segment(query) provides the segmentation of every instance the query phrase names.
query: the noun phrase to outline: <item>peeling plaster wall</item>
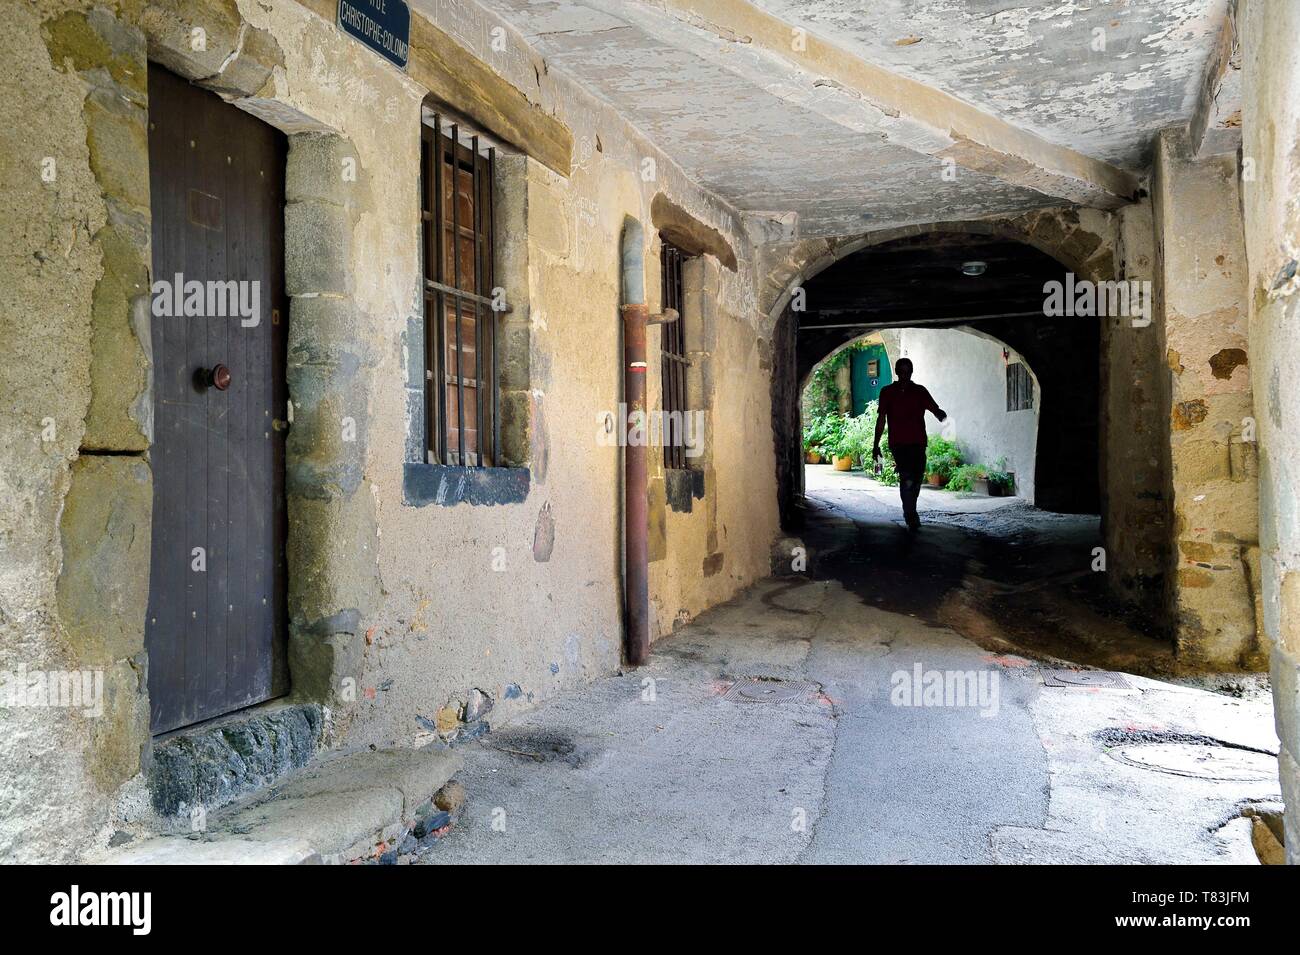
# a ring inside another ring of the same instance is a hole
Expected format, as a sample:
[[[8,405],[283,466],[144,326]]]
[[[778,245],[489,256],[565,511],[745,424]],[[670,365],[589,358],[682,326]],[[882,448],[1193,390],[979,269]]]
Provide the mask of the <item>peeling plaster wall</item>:
[[[1067,185],[1019,162],[1014,131],[1140,172],[1148,166],[1154,133],[1191,118],[1210,54],[1216,47],[1228,0],[1128,0],[1121,2],[996,3],[961,0],[708,0],[483,0],[519,27],[553,66],[590,85],[683,164],[692,178],[763,221],[795,228],[802,236],[833,236],[927,221],[939,205],[952,218],[1004,215],[1077,199]],[[988,150],[951,137],[957,114],[997,121]],[[949,101],[923,123],[915,121],[939,98]],[[958,175],[948,175],[939,153],[962,166]],[[903,102],[896,95],[899,83],[917,83]],[[839,69],[848,60],[864,69]]]
[[[971,168],[951,178],[939,157],[918,153],[897,127],[908,122],[888,115],[853,91],[840,89],[816,73],[793,69],[747,38],[718,36],[704,17],[658,4],[620,0],[486,0],[487,4],[519,27],[555,67],[585,82],[686,167],[692,178],[746,211],[796,211],[803,235],[842,235],[862,228],[864,220],[880,227],[924,220],[938,200],[954,215],[980,216],[1004,209],[1028,210],[1050,203],[1050,198],[1032,188],[1012,185]]]
[[[51,710],[0,710],[0,858],[68,859],[121,822],[147,817],[144,777],[149,753],[143,637],[150,531],[147,330],[131,323],[147,300],[146,38],[194,22],[210,25],[210,59],[180,55],[169,66],[223,89],[243,107],[291,134],[286,276],[292,297],[290,379],[296,412],[289,457],[313,463],[290,473],[290,559],[294,693],[330,703],[333,744],[407,743],[462,733],[487,694],[493,721],[618,666],[620,657],[620,450],[598,445],[597,423],[621,398],[618,235],[625,213],[650,221],[650,202],[658,192],[723,237],[738,254],[737,271],[712,267],[713,342],[703,349],[719,381],[710,411],[708,491],[691,512],[666,518],[668,547],[651,580],[659,633],[765,574],[777,511],[770,459],[770,405],[752,263],[737,212],[699,188],[622,117],[547,68],[508,26],[504,51],[491,49],[498,20],[469,4],[434,8],[434,21],[574,133],[568,178],[526,159],[518,181],[527,234],[510,236],[530,338],[527,431],[531,485],[524,503],[411,507],[402,493],[408,434],[408,320],[420,312],[418,136],[423,88],[298,3],[246,0],[66,7],[53,1],[21,6],[3,39],[5,206],[18,211],[20,241],[0,259],[0,313],[9,343],[0,358],[0,385],[14,412],[3,417],[4,554],[0,562],[0,667],[97,666],[107,670],[108,716],[97,722]],[[366,433],[354,449],[338,447],[326,424],[346,410]],[[344,156],[356,156],[359,179],[342,193],[319,173]],[[312,482],[337,478],[353,489],[313,511]],[[657,248],[646,254],[646,287],[658,289]],[[40,160],[56,157],[59,178],[42,183]],[[130,227],[134,239],[118,252],[112,230]],[[300,356],[326,348],[324,363],[304,365]],[[96,118],[101,98],[117,112]],[[99,381],[96,368],[121,371]]]
[[[691,409],[705,411],[702,453],[687,460],[687,470],[669,474],[659,448],[650,450],[650,537],[651,639],[671,632],[711,605],[729,598],[748,582],[768,573],[768,549],[776,533],[775,491],[756,508],[748,495],[765,483],[753,475],[758,462],[769,462],[773,453],[770,420],[768,343],[752,334],[746,318],[719,295],[723,283],[736,279],[711,256],[687,260],[684,269],[684,311],[688,403]],[[662,361],[653,328],[648,334],[648,406],[662,408]],[[648,295],[653,310],[661,307],[657,282]]]
[[[945,90],[1060,144],[1139,171],[1149,161],[1151,139],[1160,128],[1187,119],[1228,0],[1132,0],[1122,3],[1077,2],[985,4],[962,0],[885,0],[866,6],[846,0],[754,0],[759,7],[834,40],[865,59]]]
[[[1300,483],[1300,438],[1295,421],[1300,412],[1300,281],[1296,278],[1300,253],[1300,75],[1300,6],[1244,0],[1240,14],[1244,47],[1252,53],[1244,61],[1242,155],[1253,171],[1242,183],[1250,308],[1251,378],[1257,400],[1255,414],[1259,452],[1259,524],[1262,624],[1270,645],[1277,731],[1281,740],[1280,777],[1286,808],[1286,844],[1289,863],[1300,864],[1300,507],[1296,491]]]
[[[1166,131],[1159,140],[1153,190],[1156,217],[1159,331],[1167,364],[1170,468],[1167,477],[1172,513],[1172,568],[1168,584],[1180,660],[1193,665],[1260,667],[1264,656],[1257,633],[1254,594],[1258,591],[1257,443],[1252,439],[1253,415],[1247,335],[1247,285],[1235,156],[1192,161],[1182,131]]]
[[[573,131],[574,153],[568,179],[529,161],[527,176],[527,304],[531,334],[532,488],[523,505],[411,509],[402,505],[396,470],[378,482],[384,608],[373,623],[356,723],[359,740],[410,739],[422,734],[416,715],[444,724],[476,687],[495,699],[495,719],[618,667],[621,635],[621,449],[598,445],[598,427],[605,412],[617,412],[621,389],[618,247],[624,215],[638,216],[649,227],[651,202],[658,192],[725,237],[741,259],[735,272],[713,266],[708,298],[716,331],[711,366],[736,386],[718,390],[705,437],[713,478],[690,514],[666,514],[667,557],[652,566],[651,597],[657,635],[764,575],[777,520],[769,470],[752,468],[752,455],[769,453],[765,373],[761,370],[751,263],[737,213],[691,183],[674,164],[612,109],[546,67],[512,30],[481,9],[415,4],[443,29]],[[658,245],[649,240],[646,251],[646,287],[655,306],[659,287]],[[374,413],[376,421],[401,420],[398,389],[378,393],[393,404]],[[707,577],[701,569],[708,556],[722,553],[724,571]],[[650,407],[658,406],[658,365],[651,364]],[[492,29],[506,30],[507,51],[494,51]],[[380,459],[402,455],[396,432]],[[651,526],[660,504],[651,482]],[[414,201],[404,213],[411,230],[416,228]],[[400,173],[415,187],[413,159]],[[492,571],[496,555],[504,556],[504,571]],[[533,545],[554,535],[543,552]]]

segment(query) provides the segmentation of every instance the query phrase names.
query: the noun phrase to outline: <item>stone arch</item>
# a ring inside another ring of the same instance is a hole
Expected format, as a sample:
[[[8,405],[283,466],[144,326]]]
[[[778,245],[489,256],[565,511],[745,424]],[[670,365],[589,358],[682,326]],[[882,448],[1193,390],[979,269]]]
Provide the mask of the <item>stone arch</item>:
[[[837,262],[864,249],[915,236],[955,234],[1001,238],[1024,244],[1054,259],[1081,279],[1103,282],[1117,277],[1119,258],[1117,220],[1109,213],[1084,209],[1052,209],[993,219],[944,221],[884,229],[846,239],[820,239],[794,243],[777,250],[769,249],[767,274],[759,293],[759,303],[772,334],[775,363],[772,382],[773,429],[777,477],[778,507],[783,527],[794,529],[801,523],[802,466],[799,402],[801,387],[797,356],[798,326],[790,306],[794,291]],[[1100,364],[1106,363],[1103,345]],[[1104,472],[1099,481],[1105,486]]]
[[[876,231],[845,239],[821,239],[804,241],[785,247],[778,260],[769,266],[759,297],[760,307],[772,328],[779,321],[795,289],[838,261],[865,248],[915,236],[938,233],[952,233],[998,237],[1022,242],[1052,257],[1082,278],[1098,281],[1113,279],[1116,275],[1116,226],[1110,214],[1093,210],[1044,210],[1019,216],[982,220],[954,220],[904,226]]]
[[[891,363],[904,356],[897,352],[899,334],[909,331],[923,331],[912,326],[885,326],[864,330],[854,337],[837,345],[816,361],[799,380],[799,393],[801,397],[815,370],[841,352],[868,338],[882,337],[888,359]],[[1041,405],[1036,399],[1032,409],[1032,437],[1027,448],[1021,448],[1028,453],[1015,456],[1020,460],[1015,470],[1018,474],[1017,493],[1032,504],[1036,499],[1037,449],[1040,429]],[[1010,350],[1025,367],[1033,382],[1035,397],[1042,394],[1042,382],[1029,356],[1020,353],[1012,343],[997,335],[974,327],[958,325],[948,328],[933,330],[984,340],[1005,350]],[[936,397],[943,406],[951,410],[954,406],[950,396],[946,400],[938,389]],[[990,455],[981,459],[990,464],[996,456]],[[940,431],[947,432],[946,426]]]

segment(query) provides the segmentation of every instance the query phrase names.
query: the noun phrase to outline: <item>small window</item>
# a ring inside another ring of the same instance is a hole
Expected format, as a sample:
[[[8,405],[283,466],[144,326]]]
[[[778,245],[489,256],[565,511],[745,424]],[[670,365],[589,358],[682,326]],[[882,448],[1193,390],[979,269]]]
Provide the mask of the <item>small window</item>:
[[[664,468],[669,469],[682,469],[687,467],[684,445],[680,438],[687,408],[687,374],[690,364],[686,357],[683,305],[683,261],[689,256],[678,247],[664,240],[661,251],[661,269],[662,283],[661,306],[662,310],[675,309],[680,318],[661,326],[662,401],[664,437]]]
[[[489,467],[500,459],[499,390],[497,334],[498,310],[494,310],[493,183],[496,150],[480,148],[479,136],[435,115],[431,126],[422,127],[422,178],[421,201],[424,275],[427,460],[432,463]]]
[[[1028,369],[1021,361],[1008,364],[1006,371],[1007,393],[1007,412],[1012,412],[1033,409],[1033,379]]]

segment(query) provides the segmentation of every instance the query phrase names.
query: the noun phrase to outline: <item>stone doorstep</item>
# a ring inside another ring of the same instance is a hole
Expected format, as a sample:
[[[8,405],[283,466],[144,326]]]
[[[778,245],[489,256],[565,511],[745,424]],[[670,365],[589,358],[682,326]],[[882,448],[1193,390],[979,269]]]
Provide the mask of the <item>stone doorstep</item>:
[[[274,788],[261,800],[212,814],[202,839],[181,835],[162,835],[113,851],[99,861],[106,864],[338,864],[372,858],[381,845],[394,843],[415,825],[416,813],[462,767],[461,757],[447,749],[433,747],[390,749],[335,755],[305,769]]]
[[[328,714],[319,704],[276,702],[242,711],[173,733],[155,742],[148,775],[150,797],[155,812],[163,819],[182,820],[187,831],[191,813],[199,808],[210,814],[232,804],[244,804],[314,763],[324,744]]]

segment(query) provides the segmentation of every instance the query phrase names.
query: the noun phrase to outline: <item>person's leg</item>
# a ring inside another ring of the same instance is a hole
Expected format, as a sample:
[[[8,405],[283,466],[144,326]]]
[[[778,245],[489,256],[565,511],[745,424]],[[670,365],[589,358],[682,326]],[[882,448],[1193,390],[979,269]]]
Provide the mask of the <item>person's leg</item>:
[[[917,509],[917,504],[921,487],[923,476],[918,470],[912,474],[909,484],[906,511],[910,516],[919,520]]]
[[[914,451],[913,472],[913,479],[910,494],[911,499],[910,504],[911,513],[916,514],[917,510],[916,506],[924,479],[924,450],[919,445]]]
[[[924,466],[924,447],[917,445],[900,445],[891,447],[900,481],[900,496],[905,520],[908,526],[914,528],[920,525],[916,508]]]

